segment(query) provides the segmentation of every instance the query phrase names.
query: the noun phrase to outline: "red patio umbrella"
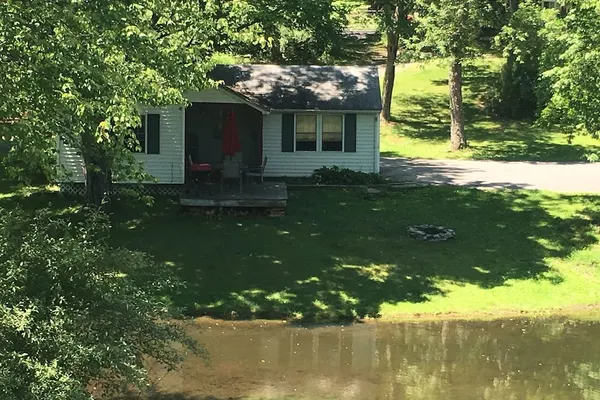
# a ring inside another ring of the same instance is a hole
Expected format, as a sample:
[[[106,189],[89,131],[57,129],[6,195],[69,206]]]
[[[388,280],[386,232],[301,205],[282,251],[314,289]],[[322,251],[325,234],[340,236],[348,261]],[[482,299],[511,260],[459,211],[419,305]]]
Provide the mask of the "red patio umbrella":
[[[223,153],[231,157],[243,149],[241,147],[238,130],[235,113],[232,109],[229,114],[224,128],[222,140],[222,149]]]

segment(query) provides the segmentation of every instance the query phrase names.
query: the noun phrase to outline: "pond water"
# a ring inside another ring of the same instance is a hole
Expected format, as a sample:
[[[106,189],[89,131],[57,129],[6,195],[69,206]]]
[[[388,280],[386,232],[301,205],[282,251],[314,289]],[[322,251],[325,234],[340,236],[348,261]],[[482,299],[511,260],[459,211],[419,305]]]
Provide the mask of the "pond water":
[[[224,399],[237,398],[264,399],[422,399],[434,400],[499,399],[591,400],[600,398],[600,321],[553,319],[513,319],[482,322],[451,321],[424,323],[373,323],[339,326],[303,328],[271,323],[240,323],[209,321],[200,322],[192,335],[205,344],[210,353],[210,366],[198,359],[189,358],[180,372],[167,374],[158,386],[166,399]],[[155,369],[156,376],[164,376]]]

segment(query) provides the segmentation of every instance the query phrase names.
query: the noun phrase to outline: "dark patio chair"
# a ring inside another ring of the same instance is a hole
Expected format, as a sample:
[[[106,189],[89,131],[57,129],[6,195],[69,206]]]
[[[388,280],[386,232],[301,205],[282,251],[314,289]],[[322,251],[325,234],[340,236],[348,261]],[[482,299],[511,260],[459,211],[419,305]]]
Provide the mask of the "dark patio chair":
[[[241,163],[238,161],[225,160],[223,163],[223,168],[221,176],[221,193],[223,190],[223,185],[227,180],[230,184],[231,188],[231,181],[237,181],[239,185],[240,191],[241,194],[243,190],[243,182],[242,176]]]
[[[251,183],[253,177],[254,178],[258,178],[258,179],[261,184],[264,183],[264,172],[267,164],[268,158],[266,155],[261,166],[251,168],[250,167],[246,173],[246,175],[248,183]]]

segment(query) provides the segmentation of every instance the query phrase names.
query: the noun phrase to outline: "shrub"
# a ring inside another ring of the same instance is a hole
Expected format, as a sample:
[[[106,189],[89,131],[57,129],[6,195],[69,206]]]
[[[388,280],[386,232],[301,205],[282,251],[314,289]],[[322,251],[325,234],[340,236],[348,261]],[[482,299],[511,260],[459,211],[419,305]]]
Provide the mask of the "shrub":
[[[387,182],[381,175],[374,173],[367,173],[355,171],[348,169],[342,169],[336,166],[331,167],[323,167],[314,171],[312,178],[313,181],[318,184],[343,185],[358,185],[381,184]]]
[[[491,107],[493,112],[503,117],[522,119],[534,118],[540,108],[538,101],[538,84],[540,77],[540,60],[544,46],[544,42],[541,32],[545,24],[542,10],[537,4],[530,2],[524,2],[512,16],[508,24],[502,30],[496,39],[496,46],[501,49],[507,61],[502,70],[500,79],[491,96]]]
[[[40,212],[33,216],[17,211],[0,211],[0,395],[3,400],[89,400],[95,398],[90,389],[94,383],[104,395],[118,394],[132,387],[147,388],[147,374],[143,360],[152,359],[173,370],[183,358],[183,352],[175,350],[173,343],[181,343],[185,349],[201,354],[202,349],[186,335],[181,326],[168,322],[172,314],[167,304],[158,296],[178,285],[164,267],[157,264],[146,254],[108,246],[109,225],[105,216],[92,214],[78,222],[52,216],[47,212]]]

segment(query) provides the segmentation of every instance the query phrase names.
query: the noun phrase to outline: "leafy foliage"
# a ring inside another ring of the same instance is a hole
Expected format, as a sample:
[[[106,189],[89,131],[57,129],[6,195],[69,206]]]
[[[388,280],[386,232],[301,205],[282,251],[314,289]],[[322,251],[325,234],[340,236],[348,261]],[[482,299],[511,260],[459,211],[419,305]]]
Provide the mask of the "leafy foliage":
[[[468,142],[465,134],[462,83],[462,64],[464,60],[474,56],[481,51],[478,39],[483,28],[492,24],[497,16],[500,4],[499,0],[467,0],[458,2],[451,0],[418,0],[417,3],[423,13],[419,18],[421,31],[424,39],[420,46],[428,46],[436,50],[439,55],[450,58],[449,91],[451,124],[450,125],[450,147],[453,152],[468,147]]]
[[[181,326],[167,322],[172,315],[166,303],[157,299],[159,294],[178,285],[164,267],[157,264],[146,254],[107,246],[107,239],[110,228],[104,215],[94,214],[76,224],[43,210],[33,216],[16,211],[0,211],[0,357],[0,398],[7,400],[33,400],[94,399],[88,391],[94,385],[104,394],[116,393],[132,387],[147,387],[144,359],[150,358],[164,364],[171,370],[182,360],[183,350],[176,351],[172,343],[180,343],[187,349],[202,355],[202,348],[187,337]]]
[[[451,0],[418,0],[417,4],[420,10],[419,27],[425,40],[419,46],[424,47],[431,47],[437,51],[433,54],[460,59],[468,58],[480,53],[479,38],[482,28],[493,25],[499,10],[499,1],[477,0],[467,0],[458,2]]]
[[[366,173],[343,168],[343,169],[336,166],[331,167],[323,167],[314,171],[312,175],[312,179],[315,183],[327,185],[358,185],[379,184],[387,182],[380,174],[372,173]]]
[[[494,112],[501,116],[518,119],[533,118],[539,110],[538,101],[538,89],[540,81],[540,66],[542,54],[545,45],[542,31],[545,25],[543,11],[537,3],[528,1],[521,4],[519,8],[511,17],[509,22],[502,30],[496,39],[496,47],[500,48],[507,61],[503,67],[500,80],[492,100],[492,107]]]
[[[386,66],[383,85],[383,105],[382,116],[385,121],[391,121],[391,108],[393,92],[393,88],[395,83],[395,66],[398,56],[399,50],[406,51],[411,38],[415,32],[413,13],[415,6],[414,0],[372,0],[368,2],[375,11],[379,21],[379,30],[385,34],[386,48]]]
[[[549,80],[549,101],[541,116],[543,121],[547,123],[556,123],[568,129],[572,133],[583,133],[598,137],[600,133],[600,78],[600,0],[577,0],[569,3],[569,10],[565,18],[556,18],[548,23],[544,32],[548,45],[545,51],[543,62],[544,72],[543,76]]]
[[[203,6],[206,13],[213,13],[216,17],[216,29],[214,41],[217,50],[224,53],[247,54],[258,60],[280,63],[301,63],[318,62],[339,50],[343,31],[347,24],[346,15],[348,5],[343,2],[328,0],[229,0],[223,1],[205,0]]]
[[[126,144],[135,138],[130,128],[141,125],[139,105],[156,106],[185,103],[182,93],[186,89],[201,88],[207,84],[206,73],[208,66],[205,61],[211,53],[213,27],[209,17],[203,17],[198,3],[181,0],[101,0],[92,2],[72,0],[57,2],[34,0],[26,4],[20,1],[8,0],[0,3],[0,74],[7,79],[0,80],[0,120],[10,118],[17,121],[15,129],[7,134],[15,145],[15,152],[26,162],[43,162],[54,157],[57,135],[83,155],[90,186],[105,186],[113,178],[141,179],[141,169]]]

